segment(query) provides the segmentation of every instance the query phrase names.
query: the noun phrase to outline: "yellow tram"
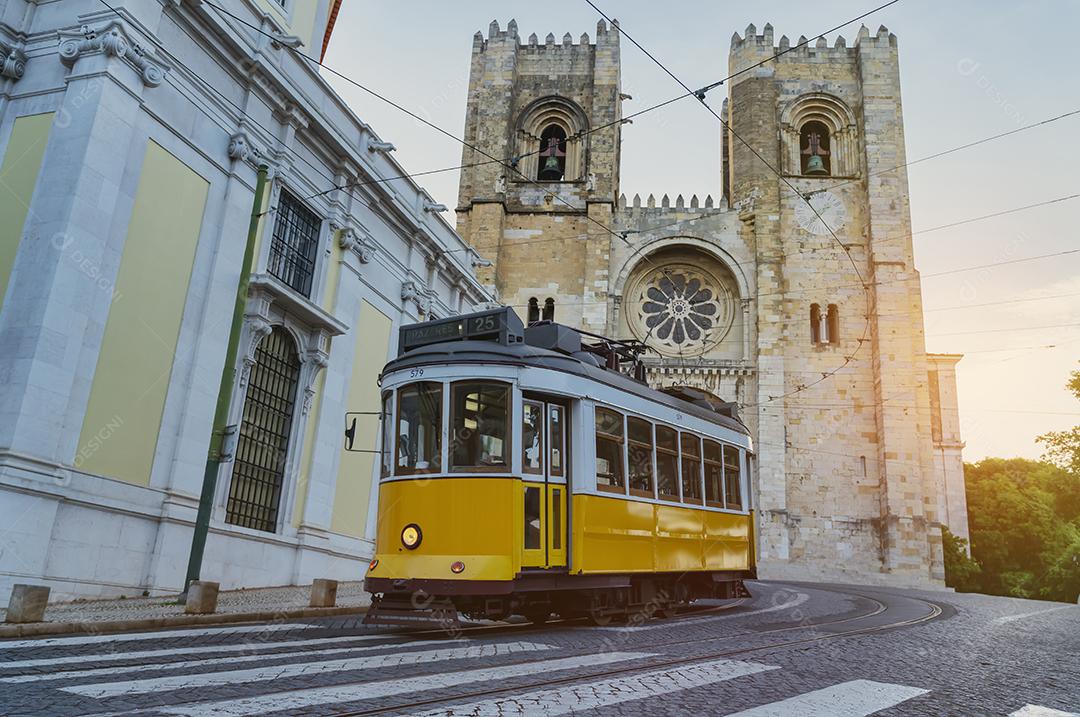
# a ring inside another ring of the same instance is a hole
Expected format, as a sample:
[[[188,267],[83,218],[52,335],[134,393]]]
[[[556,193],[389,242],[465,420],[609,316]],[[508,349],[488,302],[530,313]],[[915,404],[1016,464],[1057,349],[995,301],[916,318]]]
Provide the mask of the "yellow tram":
[[[545,321],[525,328],[510,308],[401,327],[398,357],[383,370],[382,460],[376,549],[364,586],[374,596],[368,622],[407,623],[455,619],[457,611],[476,618],[502,619],[516,613],[540,622],[555,614],[604,621],[637,611],[665,614],[698,598],[745,596],[744,579],[755,577],[753,519],[748,476],[753,447],[748,432],[730,406],[693,389],[658,391],[644,384],[639,344],[605,339]]]

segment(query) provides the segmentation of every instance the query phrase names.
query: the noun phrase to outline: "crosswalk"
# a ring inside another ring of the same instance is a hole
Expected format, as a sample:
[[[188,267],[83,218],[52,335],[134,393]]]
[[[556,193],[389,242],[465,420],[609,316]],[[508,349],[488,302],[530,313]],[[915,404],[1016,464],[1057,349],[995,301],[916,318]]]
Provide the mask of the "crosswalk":
[[[548,632],[532,633],[527,641],[506,633],[440,639],[389,634],[340,635],[312,638],[298,632],[291,640],[266,641],[267,636],[237,629],[190,631],[191,637],[216,639],[213,644],[180,643],[172,650],[152,643],[178,637],[177,631],[113,637],[110,645],[101,640],[0,642],[0,703],[16,689],[35,690],[58,706],[49,714],[107,717],[148,713],[181,717],[232,717],[309,712],[324,714],[386,705],[385,699],[394,698],[393,713],[417,716],[559,715],[661,698],[665,704],[707,704],[709,714],[728,714],[732,717],[863,717],[931,694],[923,687],[858,679],[794,690],[785,679],[785,670],[764,660],[710,659],[683,663],[650,642],[644,648],[596,650],[589,654],[563,645]],[[726,709],[712,697],[727,682],[751,707]],[[1011,717],[1076,717],[1070,713],[1026,704]],[[86,652],[90,654],[40,657],[67,647]],[[506,689],[507,684],[523,684],[520,690]]]

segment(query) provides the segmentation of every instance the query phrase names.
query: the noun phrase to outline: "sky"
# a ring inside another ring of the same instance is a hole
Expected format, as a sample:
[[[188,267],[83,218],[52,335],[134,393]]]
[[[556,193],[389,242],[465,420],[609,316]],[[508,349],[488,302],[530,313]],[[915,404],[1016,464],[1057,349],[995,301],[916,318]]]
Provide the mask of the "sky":
[[[1070,372],[1080,367],[1080,253],[974,271],[931,276],[936,273],[1080,248],[1080,198],[931,232],[919,231],[1080,193],[1080,114],[908,168],[917,269],[922,273],[928,351],[966,354],[957,369],[964,459],[972,462],[988,456],[1039,458],[1036,435],[1080,424],[1080,403],[1063,388]],[[863,20],[874,32],[882,23],[898,36],[907,154],[910,161],[1080,109],[1075,47],[1080,8],[1078,0],[903,0]],[[502,27],[516,18],[521,37],[588,33],[594,39],[598,14],[583,0],[554,0],[542,3],[349,0],[344,4],[325,63],[457,136],[462,136],[472,35],[496,18]],[[754,3],[593,1],[689,86],[698,87],[725,76],[731,34],[772,23],[777,37],[813,36],[886,2],[758,0]],[[719,190],[719,129],[717,120],[694,102],[685,100],[639,118],[623,130],[621,193],[716,194]],[[332,85],[382,138],[397,145],[396,159],[411,173],[461,164],[461,145],[342,80],[327,76]],[[683,93],[680,86],[627,41],[622,42],[623,91],[634,97],[623,105],[627,114]],[[457,198],[457,171],[420,179],[436,200],[453,208]],[[830,46],[838,33],[853,44],[858,24],[827,35]]]

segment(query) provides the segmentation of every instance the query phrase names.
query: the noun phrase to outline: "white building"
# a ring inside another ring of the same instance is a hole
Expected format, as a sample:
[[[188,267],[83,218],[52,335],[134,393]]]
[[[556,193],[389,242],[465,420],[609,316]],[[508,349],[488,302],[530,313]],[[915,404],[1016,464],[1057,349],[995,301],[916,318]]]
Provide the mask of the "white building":
[[[348,109],[310,63],[288,47],[298,37],[300,53],[320,56],[340,0],[218,0],[229,11],[262,29],[261,33],[200,0],[109,0],[117,13],[98,0],[0,0],[0,457],[0,602],[16,581],[48,584],[56,597],[174,592],[182,587],[254,196],[258,164],[271,168],[239,350],[229,422],[241,425],[235,460],[220,470],[202,576],[228,587],[292,584],[318,577],[359,578],[372,551],[375,453],[344,451],[346,412],[356,412],[354,450],[377,447],[378,373],[396,347],[397,325],[467,309],[490,298],[473,276],[476,253],[461,241],[427,194],[409,179],[383,180],[405,174],[378,136]]]

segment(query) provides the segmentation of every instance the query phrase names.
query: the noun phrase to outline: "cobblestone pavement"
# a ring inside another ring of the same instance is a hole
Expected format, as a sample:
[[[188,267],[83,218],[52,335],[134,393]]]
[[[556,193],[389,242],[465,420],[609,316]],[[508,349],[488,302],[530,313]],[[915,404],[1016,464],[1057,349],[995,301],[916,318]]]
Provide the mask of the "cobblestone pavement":
[[[48,622],[90,623],[121,620],[170,617],[184,615],[184,606],[178,604],[175,597],[159,596],[120,599],[84,600],[51,604],[47,608],[45,617]],[[294,609],[308,607],[311,591],[311,586],[278,587],[223,591],[219,594],[217,614],[222,614]],[[363,581],[339,582],[336,605],[340,607],[362,606],[370,604],[370,595],[363,590]],[[4,619],[7,610],[0,607],[0,624]]]
[[[113,635],[95,635],[0,642],[0,712],[4,717],[131,714],[193,716],[390,714],[401,715],[527,715],[585,713],[599,717],[622,715],[853,716],[867,715],[1015,715],[1021,717],[1059,717],[1080,712],[1080,606],[969,595],[830,585],[753,583],[753,599],[710,604],[672,619],[593,627],[577,621],[544,625],[476,625],[452,632],[367,628],[355,617]]]

